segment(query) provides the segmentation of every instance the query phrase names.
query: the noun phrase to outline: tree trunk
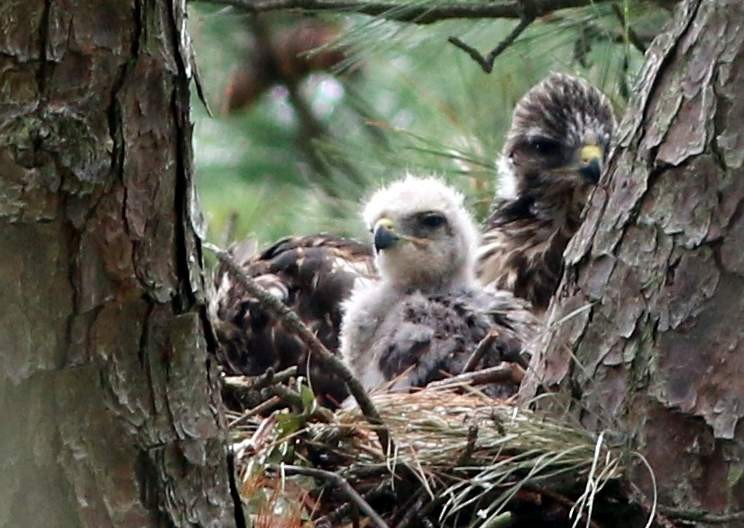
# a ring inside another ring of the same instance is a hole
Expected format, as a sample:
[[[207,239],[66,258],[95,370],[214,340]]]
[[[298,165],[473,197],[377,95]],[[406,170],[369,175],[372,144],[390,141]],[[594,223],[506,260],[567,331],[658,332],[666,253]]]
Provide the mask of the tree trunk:
[[[3,0],[0,10],[0,229],[2,301],[0,310],[0,406],[3,424],[0,436],[0,526],[234,526],[234,504],[230,496],[225,445],[215,371],[208,355],[200,249],[194,219],[189,111],[189,44],[184,30],[185,0]]]
[[[695,518],[704,510],[713,514],[744,510],[744,402],[744,95],[744,4],[739,0],[688,0],[681,3],[671,31],[657,39],[648,55],[636,98],[618,132],[619,145],[610,161],[608,173],[592,198],[585,223],[566,251],[567,268],[549,316],[551,327],[522,396],[533,394],[538,383],[554,391],[563,403],[574,408],[587,426],[617,432],[627,446],[645,456],[654,470],[662,509],[671,518]],[[636,460],[632,478],[650,498],[652,491],[648,471]],[[732,516],[725,526],[744,526]]]

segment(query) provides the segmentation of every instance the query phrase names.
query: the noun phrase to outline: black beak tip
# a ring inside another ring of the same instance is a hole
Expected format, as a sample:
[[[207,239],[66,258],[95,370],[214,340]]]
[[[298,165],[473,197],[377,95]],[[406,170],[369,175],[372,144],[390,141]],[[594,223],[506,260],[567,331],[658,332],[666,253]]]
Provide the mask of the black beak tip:
[[[384,227],[379,227],[374,234],[374,247],[377,252],[389,248],[399,240],[399,238],[395,233],[388,229]]]
[[[579,172],[589,183],[593,184],[597,184],[599,180],[601,173],[601,165],[599,159],[593,159],[590,163],[581,168]]]

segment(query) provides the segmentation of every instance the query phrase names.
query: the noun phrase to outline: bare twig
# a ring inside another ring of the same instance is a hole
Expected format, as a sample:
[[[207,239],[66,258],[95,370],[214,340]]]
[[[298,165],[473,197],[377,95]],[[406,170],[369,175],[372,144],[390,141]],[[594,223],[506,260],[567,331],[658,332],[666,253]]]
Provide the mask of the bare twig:
[[[316,528],[331,528],[340,525],[340,521],[350,515],[352,507],[349,502],[343,504],[333,511],[326,515],[317,519],[315,523]],[[391,495],[391,486],[389,480],[385,480],[377,486],[363,495],[364,500],[368,502],[372,500]]]
[[[216,4],[233,6],[252,13],[289,10],[308,11],[330,11],[342,13],[356,13],[379,17],[389,20],[419,24],[428,24],[447,19],[480,19],[499,18],[522,19],[524,14],[521,0],[507,0],[472,2],[453,2],[435,5],[407,5],[400,3],[381,1],[353,0],[197,0]],[[581,7],[604,2],[609,0],[533,0],[534,7],[533,16],[537,18],[561,9]]]
[[[667,518],[695,522],[700,522],[708,524],[727,524],[736,521],[740,521],[744,520],[744,511],[716,514],[704,510],[677,508],[673,508],[659,505],[659,511],[664,514]]]
[[[407,528],[416,520],[420,519],[420,515],[421,509],[425,506],[428,495],[424,488],[420,488],[414,495],[408,506],[407,510],[396,526],[396,528]]]
[[[212,252],[246,290],[248,294],[256,298],[260,304],[283,322],[286,328],[293,332],[307,347],[311,354],[345,383],[350,393],[357,403],[361,411],[369,423],[373,426],[384,452],[394,452],[394,447],[387,429],[384,425],[379,413],[364,388],[344,363],[327,349],[300,319],[296,313],[259,285],[243,271],[230,254],[217,246],[204,242],[203,247]]]
[[[278,384],[266,388],[265,390],[277,397],[297,411],[304,411],[304,404],[300,394],[284,385]],[[320,406],[316,406],[310,410],[309,416],[317,420],[325,423],[329,423],[333,422],[333,412],[326,408]]]
[[[256,406],[246,411],[237,418],[228,424],[228,430],[241,424],[249,418],[258,414],[262,414],[272,409],[277,405],[281,403],[281,398],[275,395]]]
[[[470,427],[469,426],[467,440],[465,448],[462,453],[459,457],[457,461],[456,466],[463,466],[467,465],[473,452],[475,449],[477,440],[478,432],[478,427],[474,425]]]
[[[676,524],[659,511],[659,506],[656,501],[650,501],[646,494],[635,484],[631,482],[627,482],[624,484],[630,485],[626,491],[631,500],[638,504],[644,512],[648,514],[650,520],[653,520],[654,525],[657,525],[662,528],[676,528]]]
[[[562,505],[568,512],[575,504],[575,502],[567,497],[553,490],[543,487],[529,485],[525,486],[525,490],[534,492],[535,493],[549,498]],[[588,519],[590,528],[600,528],[597,522],[591,519]]]
[[[465,43],[457,37],[449,37],[448,41],[460,49],[464,51],[475,61],[479,64],[485,73],[491,73],[496,58],[508,48],[529,26],[535,19],[534,15],[531,12],[528,16],[524,16],[511,32],[493,49],[492,49],[485,58],[479,51]]]
[[[492,346],[494,342],[499,335],[498,331],[492,330],[480,341],[462,369],[462,374],[475,370],[484,355]]]
[[[494,367],[483,369],[478,371],[465,373],[442,380],[430,383],[427,387],[432,388],[436,388],[451,387],[457,385],[480,385],[490,383],[509,381],[519,384],[524,374],[523,370],[518,365],[506,362],[502,362],[501,364]]]
[[[286,465],[279,466],[271,464],[268,468],[278,473],[282,473],[288,475],[304,475],[325,480],[333,483],[339,487],[370,519],[378,528],[389,528],[387,524],[382,518],[344,478],[336,473],[315,468]]]
[[[271,367],[265,373],[259,376],[227,376],[223,378],[223,384],[229,388],[238,391],[256,391],[275,383],[281,383],[297,376],[297,366],[291,366],[279,372],[275,372]]]

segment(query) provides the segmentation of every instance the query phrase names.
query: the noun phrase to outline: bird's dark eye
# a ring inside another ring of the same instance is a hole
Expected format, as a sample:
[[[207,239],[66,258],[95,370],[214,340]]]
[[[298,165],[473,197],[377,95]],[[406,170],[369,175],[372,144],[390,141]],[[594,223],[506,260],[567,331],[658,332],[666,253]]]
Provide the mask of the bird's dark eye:
[[[428,228],[433,229],[440,227],[446,223],[446,218],[442,215],[438,213],[425,213],[419,217],[420,224]]]
[[[535,137],[528,140],[528,142],[531,148],[545,156],[551,156],[559,153],[562,145],[557,141],[543,137]]]

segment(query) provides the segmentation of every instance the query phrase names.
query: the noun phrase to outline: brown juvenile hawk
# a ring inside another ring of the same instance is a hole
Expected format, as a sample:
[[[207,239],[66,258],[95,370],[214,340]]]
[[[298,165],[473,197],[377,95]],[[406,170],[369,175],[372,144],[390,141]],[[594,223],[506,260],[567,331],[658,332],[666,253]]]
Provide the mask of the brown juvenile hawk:
[[[563,269],[563,254],[569,240],[578,229],[581,213],[590,191],[598,181],[615,123],[611,105],[603,94],[583,80],[563,74],[554,73],[530,90],[517,104],[500,160],[500,196],[494,201],[478,256],[477,273],[481,281],[509,291],[531,303],[538,314],[543,313],[556,289]]]
[[[344,308],[341,336],[341,355],[366,388],[371,389],[395,379],[394,388],[421,386],[448,374],[459,374],[478,343],[492,330],[499,336],[483,361],[483,366],[494,366],[506,358],[513,358],[522,352],[523,346],[535,331],[535,321],[526,302],[508,292],[483,289],[475,278],[475,254],[479,238],[477,228],[463,204],[463,196],[437,179],[408,176],[376,192],[365,206],[363,216],[373,235],[379,280],[357,282]]]
[[[339,330],[341,319],[341,301],[347,298],[356,279],[374,274],[370,247],[353,240],[325,235],[285,238],[261,253],[253,253],[248,243],[248,250],[233,249],[232,253],[245,272],[266,289],[293,309],[329,350],[337,351]],[[305,345],[268,312],[235,281],[224,267],[219,267],[215,275],[215,293],[210,303],[210,313],[220,345],[219,360],[226,374],[260,375],[269,367],[279,370],[296,364],[302,373],[308,376],[317,395],[330,397],[331,401],[340,402],[347,396],[344,386],[310,361],[310,372],[306,370],[308,364]]]

